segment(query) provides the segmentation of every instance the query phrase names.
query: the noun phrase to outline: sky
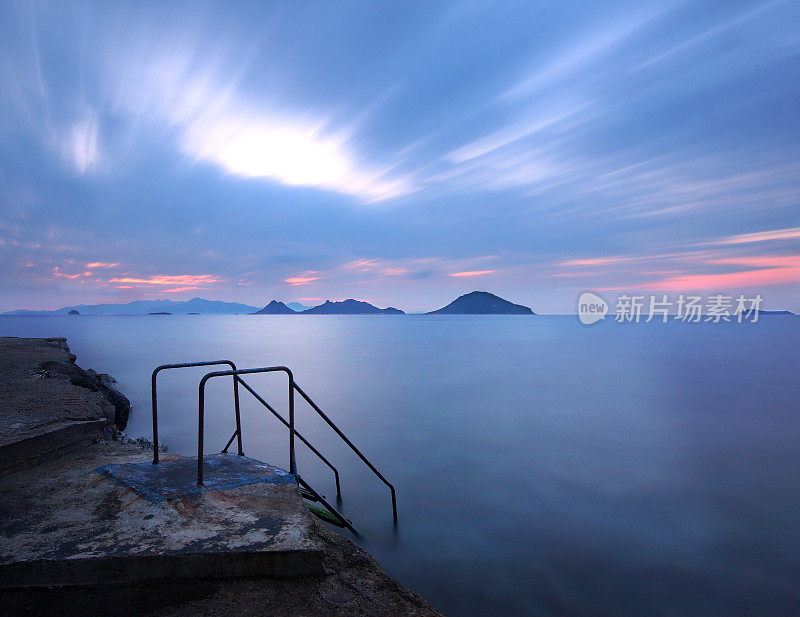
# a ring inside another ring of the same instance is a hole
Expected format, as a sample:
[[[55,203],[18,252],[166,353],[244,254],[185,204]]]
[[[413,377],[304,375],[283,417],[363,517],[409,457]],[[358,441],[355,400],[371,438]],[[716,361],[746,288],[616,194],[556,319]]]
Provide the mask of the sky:
[[[250,3],[70,2],[59,3],[2,2],[0,15],[0,311],[161,298],[181,300],[197,296],[262,306],[273,298],[310,304],[353,297],[412,312],[441,307],[463,292],[484,289],[543,313],[574,313],[579,293],[590,289],[612,298],[618,294],[761,294],[765,308],[800,310],[800,3],[795,1],[543,2],[256,2]]]

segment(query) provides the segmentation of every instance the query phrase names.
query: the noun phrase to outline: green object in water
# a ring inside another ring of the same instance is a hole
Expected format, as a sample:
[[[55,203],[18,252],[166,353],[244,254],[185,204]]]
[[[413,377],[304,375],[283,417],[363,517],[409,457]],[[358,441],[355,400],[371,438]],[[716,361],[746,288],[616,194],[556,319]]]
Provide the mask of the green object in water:
[[[312,513],[324,521],[339,527],[346,527],[337,516],[326,509],[307,503],[306,504],[307,506],[311,513]],[[345,519],[350,523],[353,524],[349,519]]]

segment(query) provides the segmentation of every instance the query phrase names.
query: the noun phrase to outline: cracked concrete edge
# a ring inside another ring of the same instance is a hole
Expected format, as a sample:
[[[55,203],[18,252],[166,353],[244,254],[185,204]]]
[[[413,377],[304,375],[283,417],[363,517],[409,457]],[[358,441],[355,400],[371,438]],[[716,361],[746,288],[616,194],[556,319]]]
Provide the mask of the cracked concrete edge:
[[[132,557],[88,558],[81,559],[39,560],[31,562],[18,562],[0,566],[0,588],[58,587],[76,585],[141,583],[149,581],[167,582],[180,580],[217,579],[228,579],[261,576],[280,578],[298,578],[324,575],[323,553],[320,549],[299,551],[267,551],[200,553],[180,553],[164,555],[144,555]]]
[[[53,423],[49,429],[0,446],[0,478],[23,469],[39,465],[48,460],[62,456],[88,444],[95,439],[104,438],[112,438],[115,433],[114,425],[106,419],[80,421],[66,421]]]

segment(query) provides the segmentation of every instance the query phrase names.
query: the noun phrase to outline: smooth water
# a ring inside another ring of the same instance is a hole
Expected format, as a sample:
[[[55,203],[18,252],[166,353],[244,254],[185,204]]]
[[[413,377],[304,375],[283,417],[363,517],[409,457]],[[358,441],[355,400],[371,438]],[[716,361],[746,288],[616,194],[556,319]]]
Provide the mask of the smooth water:
[[[452,617],[480,615],[800,615],[800,318],[767,315],[757,324],[580,324],[575,317],[442,316],[371,317],[367,316],[47,316],[0,318],[0,336],[67,336],[81,366],[113,374],[135,407],[127,432],[133,435],[150,435],[150,372],[157,364],[229,357],[242,367],[284,364],[292,368],[299,383],[398,487],[400,525],[393,531],[389,494],[308,407],[298,404],[298,428],[341,469],[345,512],[367,536],[363,543],[387,571]],[[160,438],[176,453],[196,452],[197,383],[203,369],[165,372],[159,378]],[[245,454],[287,467],[288,432],[242,392]],[[206,432],[207,452],[222,447],[233,431],[230,381],[209,384]],[[298,444],[300,470],[305,479],[332,499],[335,494],[331,474]],[[273,374],[249,378],[285,414],[285,381]]]

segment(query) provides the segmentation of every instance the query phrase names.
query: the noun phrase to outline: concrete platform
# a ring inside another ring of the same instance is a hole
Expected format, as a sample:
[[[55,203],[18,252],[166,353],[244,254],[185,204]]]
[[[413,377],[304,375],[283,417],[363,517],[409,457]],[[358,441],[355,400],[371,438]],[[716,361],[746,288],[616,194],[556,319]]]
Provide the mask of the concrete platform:
[[[304,504],[293,478],[281,470],[243,457],[209,457],[204,471],[206,487],[196,488],[196,460],[162,454],[163,464],[152,466],[150,451],[117,434],[127,416],[118,398],[99,391],[96,381],[103,377],[77,367],[64,338],[32,339],[0,337],[0,613],[4,617],[43,615],[124,617],[212,615],[222,617],[350,617],[354,615],[441,617],[424,599],[387,576],[370,555],[346,538],[315,522]]]
[[[84,387],[75,386],[67,372],[86,373],[74,365],[74,358],[64,338],[31,339],[8,337],[0,337],[0,476],[63,454],[93,438],[112,434],[116,411],[112,402],[100,392],[89,388],[92,384],[87,379]]]
[[[168,457],[159,465],[151,464],[148,453],[137,448],[108,442],[93,444],[83,451],[5,476],[0,483],[0,587],[58,586],[263,576],[302,577],[323,574],[323,550],[312,531],[313,523],[292,476],[281,470],[237,455],[216,455],[205,460],[206,487],[196,487],[196,459]]]
[[[152,465],[149,451],[113,441],[119,408],[102,390],[96,375],[77,366],[64,338],[32,339],[0,337],[0,588],[20,587],[138,583],[152,581],[265,576],[289,577],[322,574],[322,550],[309,531],[313,523],[293,476],[282,470],[245,457],[216,455],[205,458],[205,487],[196,487],[196,460],[165,455],[162,464]]]

